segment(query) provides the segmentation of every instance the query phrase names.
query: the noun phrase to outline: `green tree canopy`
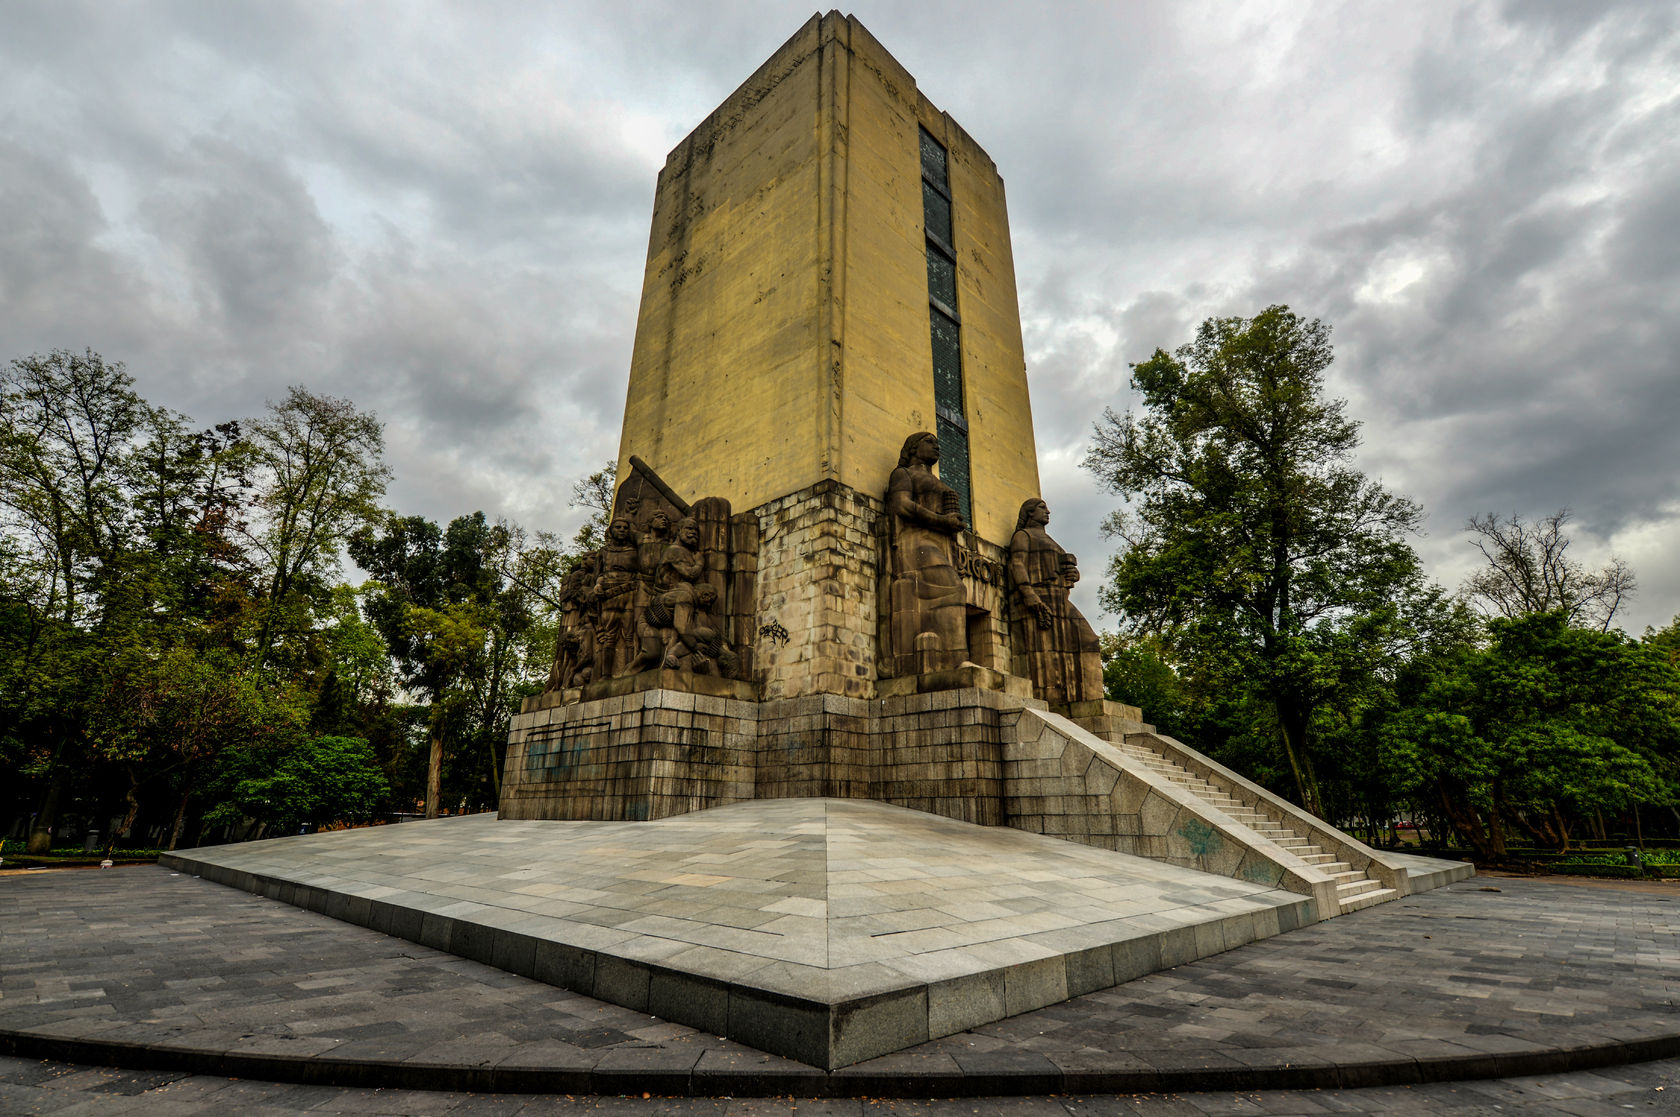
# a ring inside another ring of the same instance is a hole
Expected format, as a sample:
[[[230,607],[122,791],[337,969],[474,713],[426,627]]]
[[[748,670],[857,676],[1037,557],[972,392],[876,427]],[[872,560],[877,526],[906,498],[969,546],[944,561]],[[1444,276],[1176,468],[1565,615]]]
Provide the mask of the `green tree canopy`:
[[[267,593],[253,652],[253,669],[264,668],[283,629],[303,627],[309,611],[309,597],[323,594],[331,576],[337,573],[340,549],[350,534],[377,519],[389,471],[383,463],[383,429],[374,414],[358,410],[350,400],[315,394],[294,385],[282,402],[270,404],[267,416],[249,423],[252,474],[255,486],[253,518],[249,538],[267,582]]]
[[[294,832],[301,826],[364,821],[381,809],[388,794],[388,783],[368,742],[360,738],[320,735],[291,740],[249,744],[225,755],[216,780],[218,803],[207,815],[210,822],[233,825],[248,819],[275,831]]]
[[[1564,849],[1570,837],[1567,816],[1672,801],[1674,760],[1680,753],[1680,671],[1659,646],[1632,642],[1620,634],[1571,627],[1565,610],[1490,620],[1486,647],[1463,646],[1441,657],[1417,660],[1399,686],[1400,706],[1381,723],[1384,767],[1400,792],[1437,809],[1482,857],[1497,858],[1505,854],[1507,830],[1515,825],[1540,844]]]
[[[1349,464],[1359,435],[1341,400],[1325,398],[1323,376],[1332,359],[1328,326],[1274,305],[1253,318],[1208,319],[1192,343],[1133,366],[1132,385],[1143,396],[1141,414],[1106,412],[1084,466],[1131,505],[1104,525],[1127,546],[1113,561],[1103,599],[1132,634],[1158,636],[1175,660],[1194,673],[1253,689],[1268,705],[1302,800],[1309,809],[1322,810],[1307,748],[1314,714],[1393,649],[1419,638],[1417,624],[1444,611],[1443,595],[1424,587],[1417,557],[1406,538],[1419,526],[1420,510]]]

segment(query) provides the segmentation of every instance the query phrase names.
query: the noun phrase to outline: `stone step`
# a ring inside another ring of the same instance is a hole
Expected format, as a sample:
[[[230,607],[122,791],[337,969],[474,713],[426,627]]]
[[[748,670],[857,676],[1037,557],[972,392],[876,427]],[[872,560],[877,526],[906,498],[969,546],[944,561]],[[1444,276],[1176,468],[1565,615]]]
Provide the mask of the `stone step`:
[[[1144,746],[1123,742],[1119,746],[1123,755],[1195,794],[1201,800],[1330,877],[1337,885],[1338,900],[1343,911],[1358,910],[1395,897],[1397,892],[1366,876],[1277,819],[1236,798],[1217,785]]]
[[[1339,897],[1340,902],[1343,913],[1359,910],[1396,898],[1398,894],[1397,890],[1385,888],[1380,888],[1375,891],[1368,891],[1351,897],[1343,896]]]
[[[1379,882],[1359,874],[1353,879],[1337,885],[1338,897],[1343,900],[1351,896],[1356,896],[1375,890],[1379,890],[1383,887]]]

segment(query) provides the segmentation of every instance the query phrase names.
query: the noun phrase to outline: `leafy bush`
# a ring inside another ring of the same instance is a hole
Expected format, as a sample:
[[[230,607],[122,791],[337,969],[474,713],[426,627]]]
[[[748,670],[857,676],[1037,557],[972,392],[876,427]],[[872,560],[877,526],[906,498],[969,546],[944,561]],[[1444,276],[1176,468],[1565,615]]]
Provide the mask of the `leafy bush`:
[[[52,848],[46,856],[57,858],[100,858],[108,855],[103,846],[93,851],[84,851],[80,845]],[[163,851],[157,849],[139,848],[118,848],[108,853],[115,860],[155,860]],[[27,842],[21,839],[4,839],[0,844],[0,855],[9,858],[21,858],[27,856]]]
[[[1641,867],[1622,864],[1598,863],[1559,863],[1551,866],[1550,870],[1553,874],[1642,879],[1646,875]]]
[[[209,822],[235,824],[248,817],[282,832],[297,829],[301,824],[365,819],[380,808],[388,794],[387,779],[366,739],[323,735],[303,739],[281,748],[261,747],[235,750],[224,758],[218,781],[223,800],[205,816]]]

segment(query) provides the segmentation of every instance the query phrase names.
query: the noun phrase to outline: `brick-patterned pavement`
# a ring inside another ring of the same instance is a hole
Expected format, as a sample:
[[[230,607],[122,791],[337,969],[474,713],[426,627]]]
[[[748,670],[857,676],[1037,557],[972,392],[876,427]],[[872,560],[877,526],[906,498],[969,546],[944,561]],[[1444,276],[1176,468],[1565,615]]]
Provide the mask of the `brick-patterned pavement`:
[[[924,1096],[1212,1086],[1290,1085],[1277,1068],[1335,1075],[1309,1081],[1352,1086],[1430,1077],[1490,1077],[1662,1054],[1680,1038],[1680,892],[1589,889],[1532,880],[1471,881],[1345,916],[824,1076],[821,1072],[695,1031],[261,898],[153,867],[8,877],[0,887],[0,1032],[11,1037],[97,1040],[133,1052],[180,1050],[289,1058],[295,1065],[374,1066],[394,1084],[406,1072],[433,1085],[488,1085],[486,1077],[450,1079],[450,1072],[508,1068],[507,1084],[547,1067],[570,1092],[745,1093],[886,1092],[895,1086]]]

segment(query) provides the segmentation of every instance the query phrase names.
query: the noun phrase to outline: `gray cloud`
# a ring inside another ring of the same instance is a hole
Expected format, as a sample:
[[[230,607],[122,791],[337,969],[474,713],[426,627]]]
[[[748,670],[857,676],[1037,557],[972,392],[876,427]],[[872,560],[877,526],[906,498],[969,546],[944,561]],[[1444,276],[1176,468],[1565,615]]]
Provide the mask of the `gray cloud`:
[[[1188,340],[1200,319],[1280,302],[1333,323],[1339,358],[1330,383],[1366,425],[1360,463],[1431,511],[1423,554],[1448,584],[1469,570],[1460,524],[1473,513],[1573,509],[1584,559],[1624,551],[1643,577],[1635,626],[1680,612],[1680,492],[1676,492],[1680,375],[1680,34],[1670,5],[1538,3],[1391,6],[1065,3],[1048,10],[865,0],[852,10],[994,157],[1007,182],[1043,481],[1059,540],[1086,560],[1080,599],[1094,613],[1095,577],[1109,548],[1095,526],[1115,502],[1078,468],[1094,414],[1133,405],[1127,364]],[[788,3],[589,5],[94,3],[41,0],[0,12],[0,357],[85,345],[127,362],[149,396],[207,422],[255,412],[292,382],[351,397],[387,421],[396,506],[443,519],[475,508],[569,531],[568,485],[615,453],[655,176],[666,151],[811,14]]]

